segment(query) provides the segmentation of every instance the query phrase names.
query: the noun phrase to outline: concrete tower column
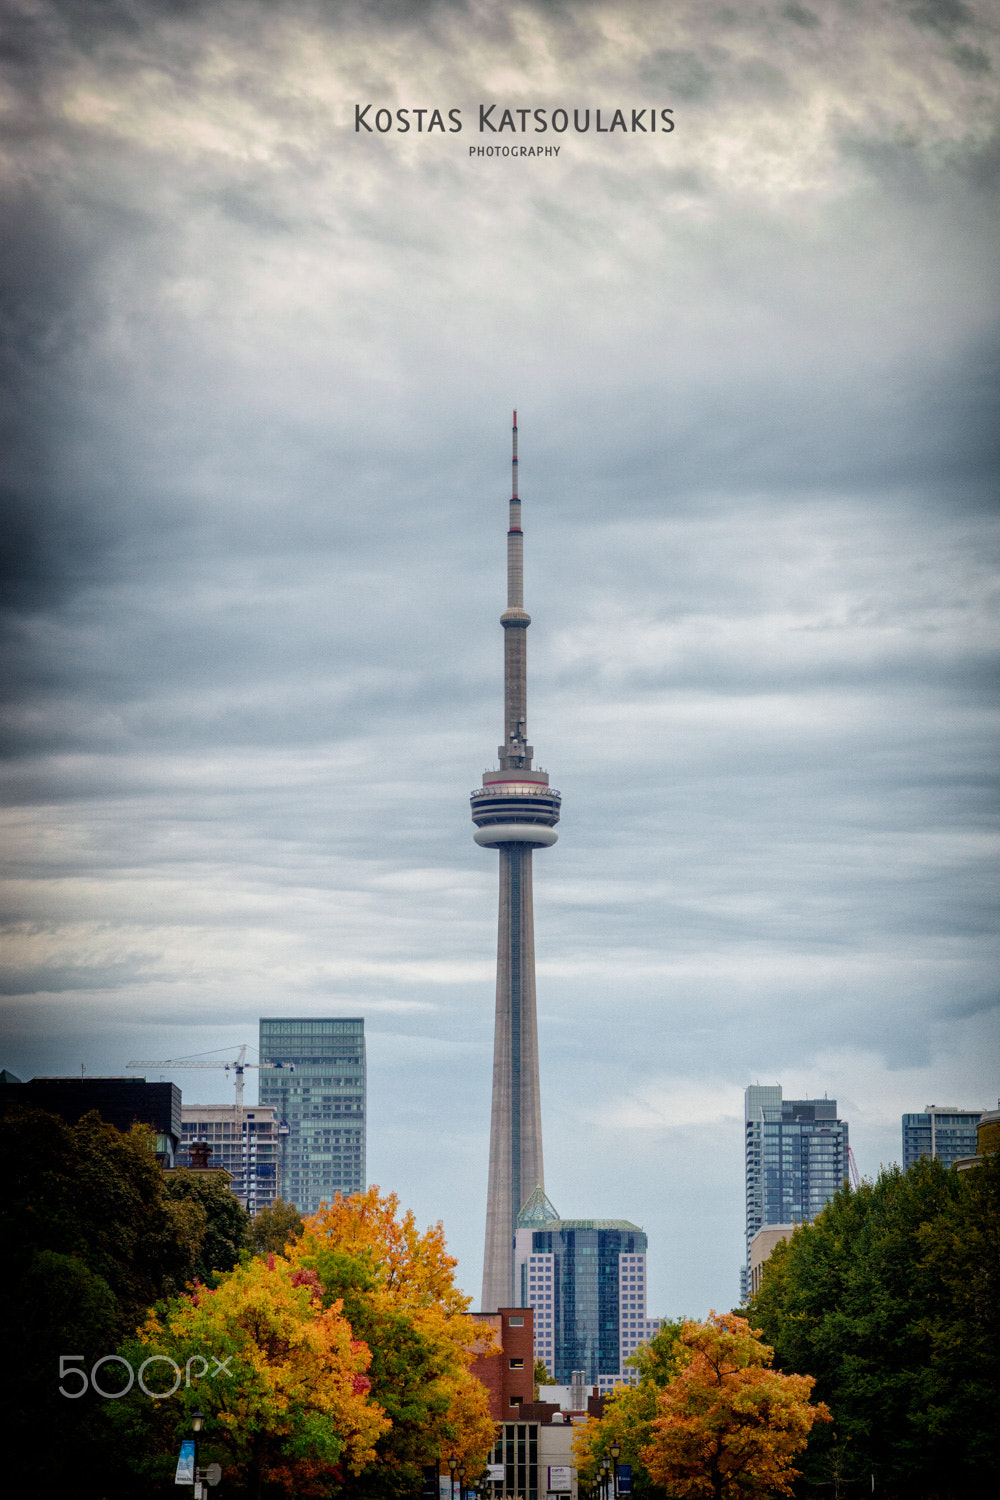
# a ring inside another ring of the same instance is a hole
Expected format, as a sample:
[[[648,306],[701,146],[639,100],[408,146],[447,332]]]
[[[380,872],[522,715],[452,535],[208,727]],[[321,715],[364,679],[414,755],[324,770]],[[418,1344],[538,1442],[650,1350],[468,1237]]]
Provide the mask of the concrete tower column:
[[[531,620],[523,608],[523,539],[517,465],[517,415],[513,413],[513,477],[507,545],[507,607],[500,619],[504,630],[505,741],[499,748],[499,770],[484,773],[483,784],[471,797],[476,844],[499,850],[499,919],[492,1108],[482,1311],[517,1305],[513,1283],[514,1243],[517,1215],[543,1177],[536,1010],[532,889],[532,851],[556,842],[555,823],[559,821],[560,794],[549,787],[547,773],[532,768],[533,747],[526,742],[526,632]]]

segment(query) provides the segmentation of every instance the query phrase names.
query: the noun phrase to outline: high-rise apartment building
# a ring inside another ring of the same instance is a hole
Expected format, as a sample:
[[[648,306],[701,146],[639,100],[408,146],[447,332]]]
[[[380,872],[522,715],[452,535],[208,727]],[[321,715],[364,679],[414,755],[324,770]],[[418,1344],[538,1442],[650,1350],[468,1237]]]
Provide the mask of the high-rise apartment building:
[[[279,1176],[282,1198],[295,1204],[303,1215],[314,1212],[338,1192],[345,1196],[363,1191],[366,1185],[366,1068],[363,1018],[260,1019],[259,1046],[260,1062],[283,1065],[260,1071],[260,1103],[276,1109],[279,1122]]]
[[[922,1113],[907,1113],[902,1116],[902,1151],[904,1172],[921,1157],[937,1157],[949,1168],[958,1158],[975,1155],[977,1151],[977,1129],[983,1110],[964,1110],[956,1106],[943,1106],[927,1105]]]
[[[570,1385],[581,1370],[586,1384],[604,1391],[635,1377],[625,1366],[625,1359],[659,1330],[662,1321],[646,1315],[646,1235],[640,1227],[626,1220],[561,1219],[541,1190],[533,1195],[519,1217],[515,1243],[515,1275],[518,1287],[517,1305],[534,1309],[535,1358],[544,1361],[555,1385]]]
[[[222,1168],[230,1174],[232,1192],[252,1215],[273,1203],[281,1191],[277,1180],[279,1147],[279,1121],[274,1106],[241,1107],[234,1105],[181,1105],[182,1147],[178,1159],[179,1166],[191,1166],[190,1148],[193,1141],[207,1141],[212,1147],[210,1165]]]
[[[781,1086],[754,1086],[745,1090],[746,1260],[741,1275],[741,1289],[744,1297],[750,1290],[750,1242],[761,1228],[812,1222],[848,1176],[848,1123],[838,1118],[836,1099],[783,1100]]]
[[[492,1106],[482,1304],[484,1313],[512,1304],[514,1297],[513,1241],[519,1212],[543,1178],[536,1009],[532,880],[532,852],[555,844],[561,795],[550,787],[548,774],[533,765],[533,746],[526,741],[526,638],[530,617],[523,607],[523,552],[522,509],[518,485],[517,415],[514,411],[512,481],[507,538],[507,607],[499,619],[504,633],[504,738],[498,749],[498,768],[484,772],[482,784],[471,796],[475,843],[499,852],[499,906]]]

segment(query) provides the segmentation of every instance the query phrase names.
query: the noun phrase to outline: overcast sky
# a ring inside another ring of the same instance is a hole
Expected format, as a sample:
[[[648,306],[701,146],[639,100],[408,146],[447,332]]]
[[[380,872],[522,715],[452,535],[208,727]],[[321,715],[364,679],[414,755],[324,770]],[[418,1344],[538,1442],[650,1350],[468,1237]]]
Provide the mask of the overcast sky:
[[[997,87],[1000,23],[991,0],[825,0],[821,3],[304,3],[5,0],[3,234],[6,503],[14,538],[6,594],[5,1065],[19,1075],[123,1072],[130,1057],[179,1057],[256,1042],[259,1015],[363,1015],[369,1044],[369,1178],[445,1229],[465,1288],[478,1302],[485,1206],[495,962],[497,856],[474,846],[467,799],[502,735],[502,630],[511,407],[519,408],[529,631],[529,737],[564,798],[559,844],[534,858],[546,1190],[564,1216],[626,1216],[649,1232],[651,1313],[700,1315],[735,1304],[743,1245],[742,1089],[755,1080],[839,1101],[863,1175],[900,1156],[900,1114],[932,1102],[983,1108],[997,1100]],[[479,134],[479,104],[591,111],[589,131]],[[460,110],[461,132],[355,132],[355,106]],[[596,115],[670,108],[674,131],[596,133]],[[230,1099],[222,1072],[173,1073],[189,1102]],[[558,157],[470,157],[477,146],[559,146]]]

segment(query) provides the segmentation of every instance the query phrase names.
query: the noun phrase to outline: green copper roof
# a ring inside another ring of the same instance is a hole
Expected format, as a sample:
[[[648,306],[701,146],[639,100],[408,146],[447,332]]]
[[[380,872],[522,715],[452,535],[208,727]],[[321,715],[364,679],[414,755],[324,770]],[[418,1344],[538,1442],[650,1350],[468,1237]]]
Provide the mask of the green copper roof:
[[[569,1230],[616,1230],[643,1233],[641,1227],[629,1221],[621,1219],[556,1219],[548,1222],[542,1227],[556,1231]]]
[[[547,1197],[541,1185],[536,1185],[532,1193],[521,1209],[517,1219],[517,1228],[536,1227],[558,1220],[558,1212]]]

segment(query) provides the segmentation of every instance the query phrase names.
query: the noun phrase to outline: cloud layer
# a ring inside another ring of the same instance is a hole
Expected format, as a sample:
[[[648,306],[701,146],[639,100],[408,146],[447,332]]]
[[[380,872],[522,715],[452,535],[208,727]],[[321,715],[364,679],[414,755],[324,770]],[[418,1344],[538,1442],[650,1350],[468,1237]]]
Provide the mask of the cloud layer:
[[[365,1014],[370,1045],[370,1174],[428,1219],[443,1218],[467,1288],[477,1295],[486,1176],[496,878],[492,858],[472,846],[466,798],[499,738],[508,411],[518,405],[527,536],[531,737],[565,798],[559,845],[536,859],[536,910],[547,1190],[564,1214],[629,1216],[650,1232],[652,1298],[665,1314],[732,1304],[742,1246],[741,1089],[758,1078],[841,1100],[862,1172],[899,1156],[899,1113],[934,1101],[986,1106],[996,1094],[996,234],[998,25],[986,3],[786,4],[383,5],[14,4],[2,89],[7,144],[2,166],[8,557],[6,589],[6,1065],[18,1073],[122,1071],[128,1056],[175,1056],[254,1041],[259,1014]],[[674,110],[669,135],[564,133],[558,158],[470,158],[470,146],[554,142],[554,134],[479,135],[478,106]],[[461,109],[462,133],[356,134],[354,105]],[[176,1074],[190,1099],[208,1075]]]

